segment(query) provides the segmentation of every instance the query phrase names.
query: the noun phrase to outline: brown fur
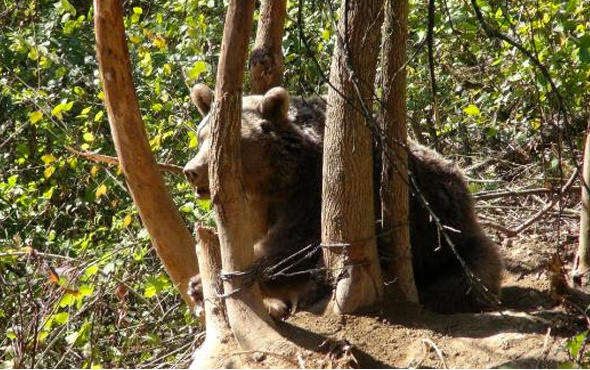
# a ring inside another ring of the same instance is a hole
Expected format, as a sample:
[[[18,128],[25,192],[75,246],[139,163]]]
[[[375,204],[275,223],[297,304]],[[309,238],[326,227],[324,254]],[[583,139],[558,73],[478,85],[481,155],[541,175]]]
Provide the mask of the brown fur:
[[[257,207],[257,224],[262,226],[259,241],[255,247],[256,256],[271,263],[275,263],[311,244],[320,243],[320,231],[322,157],[325,114],[325,103],[319,99],[289,99],[288,93],[283,88],[274,88],[263,96],[248,96],[243,98],[242,136],[244,179],[247,196]],[[459,232],[447,231],[457,251],[468,267],[493,295],[499,292],[502,268],[502,262],[495,245],[482,231],[476,220],[472,198],[458,169],[435,152],[410,141],[409,146],[409,167],[421,192],[443,224]],[[415,276],[421,302],[435,310],[442,312],[473,310],[481,307],[484,300],[478,286],[466,274],[445,239],[441,237],[427,210],[414,190],[410,206],[411,238]],[[292,305],[302,298],[311,299],[317,291],[309,276],[286,278],[265,282],[262,286],[270,312],[277,316],[286,313],[286,303]],[[197,189],[197,195],[208,196],[207,170],[209,143],[208,116],[199,126],[200,153],[184,167],[187,178]],[[193,101],[197,102],[202,114],[206,115],[209,104],[202,104],[212,100],[212,92],[201,85],[193,90]],[[315,266],[319,260],[319,252],[293,268],[301,271]]]

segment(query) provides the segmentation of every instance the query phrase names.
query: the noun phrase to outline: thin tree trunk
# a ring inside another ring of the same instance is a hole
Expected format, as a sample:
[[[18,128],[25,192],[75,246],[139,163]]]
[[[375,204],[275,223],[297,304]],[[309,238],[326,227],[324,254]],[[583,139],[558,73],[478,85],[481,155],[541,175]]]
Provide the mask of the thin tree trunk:
[[[395,281],[394,287],[400,298],[412,302],[418,303],[418,296],[414,280],[408,218],[409,205],[407,157],[406,86],[406,55],[408,0],[386,0],[385,21],[383,31],[383,96],[385,112],[383,119],[383,130],[386,137],[382,145],[382,166],[381,197],[382,223],[385,234],[382,239],[383,247],[391,259],[387,263],[388,272]]]
[[[282,42],[286,12],[286,0],[262,0],[255,44],[250,59],[250,64],[252,83],[252,94],[263,94],[271,88],[281,85],[284,69],[284,59],[281,46]]]
[[[210,187],[221,248],[222,267],[228,276],[224,283],[229,323],[240,346],[246,350],[263,349],[273,351],[285,350],[290,344],[274,330],[274,324],[263,304],[258,284],[249,282],[248,272],[255,266],[253,247],[257,233],[249,222],[250,216],[249,207],[242,184],[241,135],[242,87],[250,29],[254,10],[254,0],[232,0],[227,11],[217,77],[215,100],[211,114],[211,159],[209,169]]]
[[[436,78],[434,66],[434,37],[435,15],[435,0],[429,0],[428,13],[427,43],[428,51],[428,58],[431,93],[431,108],[429,117],[427,119],[427,126],[429,133],[432,137],[433,142],[436,150],[440,152],[442,149],[439,142],[436,128],[440,126],[440,121],[438,107],[438,102]]]
[[[588,275],[590,272],[590,195],[588,191],[588,186],[590,186],[590,133],[588,133],[586,137],[583,166],[583,177],[581,200],[582,207],[580,213],[580,225],[579,244],[574,275],[574,283],[581,284],[583,277]],[[590,131],[590,120],[588,127]],[[588,281],[587,277],[585,280]]]
[[[352,312],[364,307],[370,307],[381,300],[383,286],[375,239],[372,140],[371,131],[368,127],[373,103],[373,88],[383,15],[383,0],[356,0],[343,2],[339,12],[338,41],[332,63],[330,75],[331,87],[329,91],[323,163],[322,241],[325,261],[330,278],[335,286],[334,299],[334,309],[336,313]]]
[[[219,274],[221,270],[221,261],[219,241],[213,229],[195,225],[195,229],[197,244],[196,248],[201,276],[203,301],[206,325],[206,339],[195,353],[191,369],[202,368],[227,368],[232,365],[224,364],[224,358],[237,348],[236,344],[227,321],[225,311],[225,303],[220,297],[223,291]]]
[[[188,282],[198,271],[194,240],[185,225],[165,186],[157,164],[151,152],[144,126],[141,117],[132,78],[131,67],[124,31],[122,4],[121,0],[94,0],[94,7],[97,50],[100,73],[104,85],[105,101],[112,135],[119,160],[134,202],[138,209],[142,220],[150,235],[153,244],[165,268],[187,303],[192,306],[192,302],[187,293]]]

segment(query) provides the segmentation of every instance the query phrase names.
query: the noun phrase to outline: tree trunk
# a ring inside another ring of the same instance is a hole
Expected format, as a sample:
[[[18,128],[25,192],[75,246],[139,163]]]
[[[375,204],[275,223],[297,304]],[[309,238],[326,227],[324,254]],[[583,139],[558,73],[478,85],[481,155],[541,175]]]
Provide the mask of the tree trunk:
[[[203,301],[206,324],[206,339],[195,353],[191,369],[222,368],[236,367],[237,363],[224,363],[229,354],[237,348],[236,344],[227,321],[225,311],[225,302],[219,297],[223,292],[219,275],[221,268],[221,262],[219,241],[213,229],[195,225],[197,244],[196,248],[201,276]]]
[[[582,207],[580,213],[580,225],[579,244],[574,275],[574,283],[580,285],[584,276],[587,276],[590,270],[590,194],[587,187],[590,186],[590,133],[587,133],[584,152],[583,171],[582,182],[581,199]],[[590,130],[590,120],[587,128]]]
[[[323,172],[322,239],[325,262],[328,268],[328,275],[335,287],[334,298],[334,309],[336,313],[346,313],[374,305],[381,300],[383,287],[375,239],[372,140],[370,126],[374,92],[373,88],[383,15],[383,0],[351,0],[343,2],[339,12],[338,39],[331,67],[326,127],[324,143]]]
[[[105,100],[111,131],[120,163],[133,200],[139,211],[142,220],[150,235],[153,244],[158,254],[173,282],[177,286],[185,301],[192,306],[192,302],[187,293],[188,282],[198,271],[194,240],[185,225],[165,186],[158,167],[151,152],[141,117],[133,83],[131,68],[124,30],[122,5],[121,0],[94,0],[96,38],[98,59],[101,76],[104,86]]]
[[[387,269],[390,276],[395,282],[392,286],[400,298],[407,301],[418,303],[418,296],[414,280],[408,218],[409,205],[408,180],[406,105],[406,55],[408,0],[386,0],[385,20],[383,30],[383,89],[384,115],[382,122],[385,138],[382,143],[382,164],[381,197],[382,226],[384,233],[382,243],[384,250],[389,258]]]
[[[286,12],[286,0],[262,0],[255,44],[250,59],[250,64],[252,83],[252,88],[251,90],[253,94],[263,94],[271,88],[280,85],[282,80],[284,68],[284,59],[281,46],[282,42]]]
[[[271,351],[283,351],[290,346],[274,329],[274,324],[263,304],[258,284],[249,280],[248,272],[252,271],[254,264],[253,246],[256,238],[256,231],[248,221],[250,217],[248,202],[242,185],[241,136],[242,85],[246,60],[246,55],[255,0],[232,0],[227,11],[217,77],[215,100],[211,114],[211,157],[209,169],[210,188],[221,248],[222,265],[227,277],[224,284],[229,323],[240,346],[246,350],[263,349]]]

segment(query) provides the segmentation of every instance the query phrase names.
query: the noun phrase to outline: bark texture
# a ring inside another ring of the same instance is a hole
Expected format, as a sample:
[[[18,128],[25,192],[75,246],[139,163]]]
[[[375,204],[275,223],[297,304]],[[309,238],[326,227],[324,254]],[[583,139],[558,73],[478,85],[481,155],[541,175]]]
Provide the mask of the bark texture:
[[[336,313],[353,312],[361,308],[371,306],[380,301],[383,287],[376,247],[374,213],[372,136],[368,120],[372,112],[375,72],[383,15],[383,0],[355,0],[343,1],[339,13],[338,40],[330,71],[331,86],[328,96],[328,105],[324,144],[323,172],[322,235],[325,262],[328,267],[328,273],[335,286],[334,299],[334,309]]]
[[[582,207],[580,213],[580,226],[579,243],[576,268],[574,274],[574,282],[578,284],[582,283],[582,278],[586,275],[586,281],[589,281],[587,277],[590,271],[590,194],[588,191],[588,186],[590,186],[590,134],[587,134],[584,151],[583,172],[583,182],[581,188],[581,201]],[[590,128],[590,121],[589,123],[589,130]]]
[[[385,137],[382,143],[381,213],[384,235],[382,239],[383,248],[390,259],[387,264],[388,273],[394,280],[393,287],[400,298],[411,302],[418,303],[418,296],[414,278],[408,218],[409,205],[408,178],[406,102],[406,54],[407,32],[408,0],[386,0],[383,33],[383,92],[384,116],[382,121]]]
[[[122,2],[118,0],[94,0],[94,7],[97,50],[100,73],[104,86],[105,100],[111,131],[120,163],[132,197],[159,257],[171,278],[188,304],[193,305],[187,293],[188,282],[198,271],[193,239],[184,223],[165,186],[157,164],[151,152],[140,112],[134,87],[123,21]]]
[[[281,85],[284,69],[284,57],[281,49],[286,13],[286,0],[261,0],[260,21],[259,19],[255,43],[250,59],[250,64],[252,83],[252,94],[263,94],[271,88]]]
[[[225,303],[219,296],[224,292],[218,275],[221,270],[221,261],[219,241],[213,229],[195,225],[197,245],[196,249],[201,277],[206,327],[206,338],[194,355],[194,360],[190,367],[192,369],[223,368],[235,368],[242,364],[231,362],[229,355],[238,348],[232,335],[225,313]],[[232,361],[239,361],[238,358]]]

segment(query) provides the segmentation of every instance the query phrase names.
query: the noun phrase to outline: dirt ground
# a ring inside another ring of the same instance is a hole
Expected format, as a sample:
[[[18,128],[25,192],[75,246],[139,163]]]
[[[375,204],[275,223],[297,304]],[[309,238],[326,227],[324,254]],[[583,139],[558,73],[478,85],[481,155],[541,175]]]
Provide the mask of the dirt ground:
[[[549,211],[529,228],[511,238],[493,228],[486,229],[501,247],[506,269],[503,284],[501,307],[490,312],[447,315],[436,314],[418,307],[401,306],[392,301],[386,304],[383,312],[370,316],[321,317],[308,312],[298,312],[284,324],[293,331],[306,333],[292,338],[306,338],[300,345],[313,350],[321,347],[329,354],[313,366],[338,367],[343,366],[381,368],[401,367],[444,368],[555,368],[570,359],[565,344],[567,340],[584,329],[583,316],[552,298],[546,265],[557,251],[566,269],[570,268],[577,244],[577,221],[571,209],[571,217],[565,217],[563,212]],[[512,201],[500,201],[504,204],[515,202],[514,209],[521,208],[522,212],[505,213],[503,207],[494,208],[494,201],[478,202],[478,207],[483,207],[482,218],[489,220],[501,220],[506,227],[517,226],[528,219],[527,206],[533,216],[539,207],[540,199],[520,199]],[[338,357],[342,362],[335,362]],[[538,206],[532,207],[531,202]]]

